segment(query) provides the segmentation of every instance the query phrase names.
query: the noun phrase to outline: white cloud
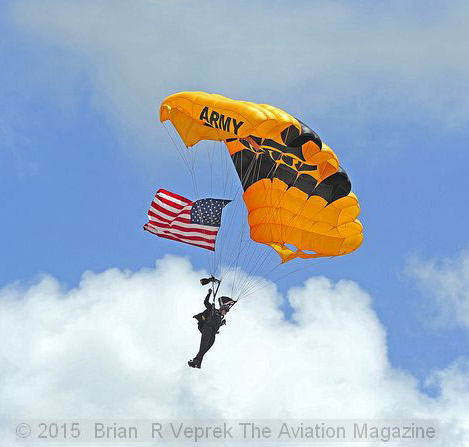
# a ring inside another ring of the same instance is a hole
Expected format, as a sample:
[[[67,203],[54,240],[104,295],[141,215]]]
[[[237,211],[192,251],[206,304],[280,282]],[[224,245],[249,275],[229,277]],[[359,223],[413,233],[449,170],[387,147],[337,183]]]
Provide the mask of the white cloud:
[[[31,286],[11,285],[0,292],[0,359],[0,418],[3,422],[2,447],[14,444],[7,432],[15,419],[56,418],[240,418],[308,418],[324,419],[369,418],[377,419],[430,418],[441,420],[442,436],[434,445],[463,447],[469,435],[467,402],[469,398],[468,363],[461,360],[429,378],[440,390],[439,397],[432,398],[420,393],[416,380],[408,373],[393,368],[388,361],[385,330],[372,309],[370,296],[352,281],[333,282],[316,276],[289,291],[288,298],[294,311],[293,321],[286,321],[279,307],[280,297],[273,284],[236,305],[200,371],[188,368],[185,362],[197,352],[199,335],[191,316],[200,310],[204,293],[197,281],[204,272],[195,272],[185,258],[165,257],[155,268],[134,272],[112,269],[102,273],[85,273],[78,288],[66,291],[54,278],[46,276]]]
[[[156,130],[156,106],[167,94],[182,90],[204,90],[223,93],[236,98],[271,103],[287,109],[319,130],[328,128],[349,136],[356,145],[366,145],[373,139],[368,130],[370,121],[380,119],[392,141],[389,147],[372,147],[372,153],[396,149],[394,139],[403,145],[405,137],[397,131],[392,137],[392,128],[407,125],[427,123],[435,133],[442,128],[463,129],[468,120],[469,104],[461,93],[468,88],[469,71],[466,22],[469,12],[466,2],[453,2],[451,7],[412,8],[407,4],[395,3],[375,8],[376,4],[341,2],[328,3],[304,2],[296,8],[286,8],[284,3],[246,2],[133,1],[77,0],[73,1],[45,0],[39,5],[33,0],[22,0],[14,3],[12,16],[18,25],[36,35],[45,36],[56,45],[85,58],[83,65],[93,83],[95,104],[117,121],[116,130],[135,129],[149,139],[157,138],[165,132]],[[54,78],[62,75],[62,68],[59,73],[50,73]]]
[[[434,305],[431,309],[437,322],[443,323],[460,325],[469,331],[469,250],[465,250],[453,258],[448,258],[440,260],[424,260],[414,257],[409,262],[407,270],[411,277],[415,279],[417,284],[427,297],[431,299],[430,303]]]

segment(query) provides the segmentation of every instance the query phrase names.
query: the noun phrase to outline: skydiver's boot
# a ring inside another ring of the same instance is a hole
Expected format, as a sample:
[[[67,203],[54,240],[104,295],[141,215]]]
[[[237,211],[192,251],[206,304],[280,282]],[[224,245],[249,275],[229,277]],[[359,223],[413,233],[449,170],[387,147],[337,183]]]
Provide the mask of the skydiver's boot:
[[[194,358],[194,359],[188,361],[188,365],[193,368],[200,368],[200,363],[198,363],[197,359]]]

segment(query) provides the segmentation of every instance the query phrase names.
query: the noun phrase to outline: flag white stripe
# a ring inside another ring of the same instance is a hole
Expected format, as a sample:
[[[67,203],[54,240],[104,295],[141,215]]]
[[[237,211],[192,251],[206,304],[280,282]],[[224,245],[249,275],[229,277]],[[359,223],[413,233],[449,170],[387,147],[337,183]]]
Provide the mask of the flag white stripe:
[[[185,202],[168,195],[161,191],[157,193],[156,197],[158,197],[160,196],[176,204],[183,206],[190,205],[191,203],[192,202],[188,200]]]

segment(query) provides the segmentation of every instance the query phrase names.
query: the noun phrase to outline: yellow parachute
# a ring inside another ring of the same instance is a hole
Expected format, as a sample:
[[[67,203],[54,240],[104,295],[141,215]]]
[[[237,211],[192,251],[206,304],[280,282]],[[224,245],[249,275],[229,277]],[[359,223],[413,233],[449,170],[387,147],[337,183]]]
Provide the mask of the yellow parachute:
[[[351,191],[351,183],[345,171],[340,168],[337,156],[310,128],[286,112],[270,105],[234,100],[219,95],[200,92],[182,92],[167,97],[160,107],[160,120],[171,122],[188,148],[203,140],[225,141],[244,190],[243,198],[247,208],[251,237],[254,241],[269,245],[277,251],[284,263],[295,258],[310,258],[336,256],[347,254],[357,249],[363,241],[362,225],[358,219],[359,207],[357,197]]]

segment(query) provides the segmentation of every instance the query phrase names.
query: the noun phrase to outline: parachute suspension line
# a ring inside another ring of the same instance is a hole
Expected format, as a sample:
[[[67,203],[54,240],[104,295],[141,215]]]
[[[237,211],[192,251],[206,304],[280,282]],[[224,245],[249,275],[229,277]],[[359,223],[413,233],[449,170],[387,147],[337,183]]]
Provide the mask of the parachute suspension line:
[[[234,272],[232,283],[232,295],[233,293],[233,289],[236,288],[237,280],[239,275],[239,271],[242,267],[239,263],[239,258],[241,251],[245,244],[243,244],[243,233],[246,233],[247,224],[243,225],[244,219],[239,219],[240,224],[239,237],[235,238],[240,240],[237,245],[237,249],[233,250],[231,254],[231,260],[227,262],[228,266],[232,266],[232,269]],[[241,188],[239,188],[235,198],[239,196],[242,191],[242,187],[247,177],[252,171],[253,168],[255,168],[255,160],[252,160],[246,171],[241,173]],[[234,213],[232,215],[233,219],[237,213],[239,207],[240,214],[244,204],[241,200],[236,200]],[[224,274],[228,273],[228,269]]]
[[[192,180],[194,185],[195,193],[195,199],[197,200],[201,198],[199,191],[199,187],[195,170],[195,166],[196,154],[194,154],[194,151],[185,146],[185,150],[188,155],[188,156],[190,163],[190,169]]]
[[[230,211],[230,215],[228,221],[225,232],[226,236],[223,240],[223,252],[225,255],[225,270],[221,277],[224,278],[228,272],[234,269],[233,259],[236,252],[237,251],[235,247],[227,247],[229,241],[232,243],[237,239],[236,234],[236,225],[238,225],[241,234],[243,230],[243,220],[241,217],[243,214],[243,202],[239,198],[241,187],[233,196],[233,205]]]
[[[247,296],[253,293],[253,290],[256,291],[263,289],[267,285],[264,285],[257,287],[262,282],[262,278],[251,282],[241,291],[240,298]],[[264,274],[265,278],[270,281],[276,281],[281,278],[285,277],[292,273],[296,271],[308,269],[311,267],[309,266],[305,266],[301,268],[288,272],[279,278],[273,279],[268,278],[268,274],[269,275],[279,267],[283,264],[278,263],[269,270]],[[270,254],[275,254],[277,253],[271,252]]]
[[[234,270],[234,274],[232,286],[232,295],[237,293],[240,287],[243,277],[241,269],[245,268],[244,269],[248,275],[251,273],[251,270],[245,262],[248,255],[252,250],[253,246],[258,245],[250,239],[248,234],[243,241],[243,234],[246,230],[248,225],[247,224],[245,228],[241,227],[239,238],[238,250],[237,251],[236,256],[233,262],[236,266]],[[246,179],[256,168],[257,159],[253,159],[247,169],[245,173],[242,172],[242,185],[244,184]],[[244,255],[241,264],[240,261],[240,256],[243,251]],[[252,260],[253,256],[250,256],[250,260]],[[257,177],[260,175],[258,170]]]
[[[205,153],[205,155],[200,155],[198,159],[204,158],[207,162],[203,165],[209,167],[209,197],[213,198],[214,163],[215,153],[215,141],[211,144],[207,141],[199,148],[198,153]],[[215,244],[216,244],[215,249],[212,253],[207,253],[207,265],[209,265],[211,275],[214,276],[217,274],[218,266],[218,253],[217,244],[219,241],[220,225],[219,231]],[[213,217],[213,202],[211,202],[210,207],[210,213]]]
[[[234,290],[237,286],[237,281],[239,277],[242,266],[239,262],[239,258],[242,250],[244,249],[245,245],[243,241],[243,236],[245,231],[245,227],[240,223],[239,235],[236,239],[238,240],[236,256],[233,262],[234,267],[235,265],[231,293],[233,296]]]
[[[278,277],[276,277],[271,281],[275,282],[290,276],[295,273],[301,271],[303,271],[310,268],[310,266],[305,266],[289,271]],[[244,292],[243,298],[253,294],[266,287],[266,285],[261,285],[257,288],[255,284],[254,286]],[[279,267],[280,264],[275,266],[270,270],[266,273],[266,276],[270,274]],[[327,259],[331,259],[332,257],[328,258],[321,258],[317,260],[316,261],[316,262],[323,261]]]
[[[261,270],[271,255],[276,253],[270,249],[267,253],[263,255],[261,254],[257,256],[255,266],[253,270],[249,270],[250,276],[249,280],[244,283],[243,288],[239,291],[240,297],[259,284],[262,280],[256,276]],[[271,208],[270,216],[274,221],[279,220],[283,229],[284,224],[279,204],[284,200],[289,188],[294,187],[300,175],[298,175],[292,185],[288,186],[276,202],[276,205]],[[282,264],[278,263],[275,267],[269,270],[264,276],[268,275]],[[306,201],[302,206],[300,213],[295,216],[296,220],[306,205]],[[277,167],[273,167],[267,176],[269,177]],[[273,190],[271,190],[271,202],[273,205]]]
[[[210,193],[209,197],[212,198],[213,196],[213,150],[211,155],[209,152],[207,156],[209,161],[210,179]],[[216,262],[215,258],[216,256],[216,252],[215,252],[209,257],[208,261],[211,265],[210,266],[210,273],[213,277],[215,274],[216,266]],[[213,202],[211,202],[210,209],[210,213],[212,217],[213,215]],[[216,246],[215,249],[216,251]]]
[[[257,278],[256,275],[261,269],[264,265],[266,261],[274,255],[276,256],[276,253],[269,247],[261,247],[264,249],[259,251],[256,255],[250,257],[250,260],[253,267],[246,268],[249,273],[249,279],[245,281],[242,288],[237,292],[241,296],[246,292],[244,291],[248,289],[252,286],[250,285],[259,283],[262,279]],[[272,207],[269,211],[269,218],[273,218],[278,206],[283,199],[287,191],[287,189],[277,201],[276,206]],[[270,177],[274,173],[278,166],[272,166],[266,177]],[[259,179],[260,175],[260,162],[257,173],[256,178]],[[271,199],[271,203],[274,203],[273,196],[273,189],[270,192]],[[279,262],[276,266],[280,265]]]
[[[227,174],[223,176],[223,196],[231,199],[232,203],[229,212],[228,223],[222,226],[220,230],[222,233],[220,240],[220,250],[218,250],[219,266],[221,263],[223,254],[225,253],[225,246],[227,245],[228,235],[235,220],[235,216],[237,216],[238,202],[237,198],[239,191],[237,191],[234,197],[235,185],[235,177],[233,171],[228,166],[226,162],[227,156],[225,150],[220,150],[220,158],[222,166],[222,172]],[[225,270],[227,271],[229,267],[225,266]],[[227,185],[230,180],[230,186]],[[220,275],[224,277],[224,274]]]
[[[239,292],[241,297],[249,287],[253,284],[258,283],[263,280],[256,277],[257,273],[261,270],[267,260],[272,258],[272,256],[277,254],[269,247],[264,246],[262,250],[255,256],[252,257],[253,268],[249,268],[250,278],[244,283],[243,287]],[[275,222],[274,216],[277,210],[277,208],[283,198],[283,196],[278,199],[277,203],[268,210],[268,220]],[[267,177],[270,177],[274,173],[278,166],[273,166],[269,172]],[[274,202],[273,197],[273,189],[270,190],[271,204],[275,203]],[[259,180],[259,172],[257,177]],[[276,265],[280,265],[279,263]]]
[[[169,137],[176,149],[180,158],[181,158],[189,171],[190,171],[190,166],[187,159],[186,158],[184,153],[180,148],[176,141],[173,138],[170,132],[166,126],[166,122],[162,122],[163,126]]]
[[[194,193],[195,192],[197,198],[198,196],[198,188],[193,163],[191,163],[188,147],[184,145],[184,149],[181,143],[178,142],[183,140],[179,136],[174,139],[172,138],[171,134],[166,127],[164,121],[163,124],[173,144],[176,148],[179,155],[184,162],[189,172],[192,181]]]
[[[220,235],[223,223],[223,214],[221,223],[216,242],[215,251],[212,258],[213,260],[213,265],[212,269],[213,271],[213,275],[216,275],[217,271],[219,267],[220,259],[220,248],[219,250]],[[211,145],[212,147],[211,155],[210,160],[210,197],[213,197],[213,173],[214,167],[215,153],[217,142],[213,141]],[[222,198],[226,198],[224,194],[223,194]]]
[[[232,204],[228,209],[228,213],[232,215],[234,202],[231,193],[227,194],[227,186],[228,182],[227,178],[228,176],[225,168],[226,164],[221,164],[226,158],[224,155],[224,144],[220,141],[213,141],[210,145],[209,159],[210,173],[210,197],[213,197],[214,192],[213,189],[214,173],[222,177],[223,191],[221,198],[233,201]],[[222,257],[223,257],[225,241],[227,240],[231,224],[227,224],[226,216],[222,216],[221,223],[216,241],[216,247],[212,257],[212,267],[213,275],[216,275],[221,266]],[[220,162],[218,167],[222,166],[221,170],[219,169],[215,170],[216,151],[220,152]],[[232,218],[228,220],[228,222],[233,219]]]
[[[265,285],[258,286],[261,282],[262,284],[262,279],[249,283],[251,284],[240,291],[238,299],[240,300],[241,299],[252,294],[254,289],[254,291],[261,290],[267,286]],[[265,281],[269,281],[267,277],[270,274],[282,264],[278,263],[268,271],[265,273],[265,277],[264,279]]]
[[[230,190],[232,189],[233,185],[234,177],[233,172],[231,168],[231,159],[228,163],[227,159],[229,158],[229,154],[226,149],[226,144],[220,142],[219,144],[223,146],[223,150],[219,151],[220,155],[220,159],[222,167],[222,172],[227,173],[228,171],[228,165],[230,169],[230,176],[227,175],[223,176],[223,192],[225,195],[228,185],[228,178],[232,179],[231,180]]]
[[[231,164],[231,160],[227,161],[228,155],[225,144],[220,141],[213,141],[213,150],[218,150],[220,154],[220,165],[223,167],[217,172],[222,175],[223,193],[222,197],[231,200],[230,206],[227,210],[229,215],[222,218],[222,224],[219,230],[219,235],[217,238],[217,247],[215,251],[215,262],[216,270],[223,267],[226,272],[220,272],[220,277],[224,277],[230,266],[223,265],[221,261],[225,261],[228,251],[226,247],[230,239],[229,236],[238,216],[238,202],[237,198],[239,194],[239,188],[236,192],[236,185]],[[210,169],[214,169],[213,161]],[[215,157],[211,158],[214,162]]]
[[[303,266],[291,271],[290,271],[279,277],[275,278],[275,282],[280,281],[278,280],[283,279],[297,272],[302,271],[303,271],[310,268],[310,266]],[[263,285],[245,294],[242,298],[246,298],[251,295],[266,287],[267,286]],[[317,258],[315,262],[324,262],[330,260],[334,258],[334,256],[330,256],[330,257]],[[272,269],[273,270],[279,266],[277,266]]]
[[[220,278],[224,276],[223,272],[217,272],[223,266],[222,261],[228,252],[225,247],[230,239],[229,235],[231,234],[233,225],[238,216],[237,209],[238,201],[236,200],[239,191],[233,195],[236,187],[235,180],[231,166],[230,160],[227,161],[227,151],[224,142],[220,141],[214,141],[210,145],[206,141],[208,162],[210,169],[210,195],[213,196],[213,184],[214,172],[222,177],[223,191],[222,198],[231,200],[231,205],[228,209],[228,216],[222,217],[222,225],[220,226],[216,242],[216,248],[212,258],[212,271],[213,275],[219,273]],[[215,170],[215,152],[217,149],[220,154],[220,164],[223,168]],[[223,268],[228,272],[229,266]]]
[[[223,198],[228,199],[232,201],[232,205],[229,211],[228,225],[222,217],[222,225],[220,226],[216,242],[216,248],[213,254],[213,265],[212,269],[214,274],[216,273],[220,266],[223,254],[225,251],[224,247],[228,238],[233,222],[235,214],[234,206],[237,202],[232,197],[231,190],[227,197],[226,192],[228,183],[227,166],[225,162],[226,158],[226,150],[225,145],[218,129],[217,128],[218,140],[214,140],[211,146],[211,153],[209,153],[210,179],[210,193],[212,198],[213,188],[213,177],[215,154],[215,150],[219,149],[222,168],[221,177],[222,175],[223,189]],[[233,175],[231,175],[231,186],[233,186]],[[223,144],[223,149],[219,146]],[[220,171],[216,172],[220,175]]]
[[[238,218],[241,213],[243,204],[238,198],[239,195],[243,188],[237,187],[237,183],[235,184],[234,171],[230,169],[231,179],[229,187],[230,193],[229,195],[232,200],[233,205],[230,210],[229,216],[228,223],[222,227],[223,235],[227,233],[232,233],[233,223],[237,220],[239,224],[242,220]],[[222,272],[221,276],[222,280],[234,265],[227,258],[226,263],[226,267],[224,272]],[[228,237],[222,237],[220,241],[220,248],[223,244],[223,247],[227,245]],[[224,248],[220,250],[220,254],[221,253],[233,254],[234,250],[227,251]],[[228,185],[228,181],[226,181],[224,187],[225,192]],[[235,189],[237,189],[236,194],[233,194]],[[226,160],[226,155],[225,158],[222,160]],[[229,167],[231,168],[231,162]]]
[[[262,267],[267,259],[274,253],[271,248],[254,242],[247,236],[246,240],[240,243],[238,255],[236,259],[236,263],[238,267],[235,271],[235,277],[233,283],[233,291],[236,295],[241,294],[248,284],[253,281],[256,281],[255,273]],[[249,172],[246,173],[246,176],[251,173],[252,169],[257,169],[257,173],[254,174],[255,178],[259,179],[260,170],[261,164],[257,163],[257,158],[252,161],[255,165],[249,167]],[[243,280],[243,276],[239,270],[243,267],[250,278]],[[239,263],[239,255],[241,251],[244,251],[243,261]],[[267,175],[270,176],[274,171],[276,166],[273,166]],[[245,262],[248,257],[248,263]],[[242,183],[244,184],[245,177]]]
[[[198,198],[198,187],[196,179],[195,172],[191,158],[190,152],[187,146],[183,143],[181,137],[178,135],[174,140],[171,134],[166,127],[164,122],[163,124],[173,144],[176,148],[178,153],[184,162],[189,172],[193,186],[193,190]]]
[[[263,280],[255,277],[258,271],[262,269],[267,260],[274,257],[276,261],[276,268],[281,264],[276,260],[277,255],[271,248],[253,241],[249,237],[249,229],[247,229],[247,234],[244,240],[241,239],[236,259],[233,263],[237,266],[234,271],[235,272],[233,280],[233,293],[236,295],[242,296],[245,290],[249,288],[252,283],[255,284]],[[244,278],[244,275],[240,272],[243,268],[248,276],[248,278]],[[239,256],[243,253],[242,257]]]
[[[237,189],[236,193],[233,198],[233,206],[230,213],[229,223],[223,227],[227,230],[225,231],[231,230],[234,222],[238,216],[238,208],[240,212],[243,204],[238,198],[242,191],[242,187],[236,188],[234,181],[234,170],[230,169],[231,175],[230,193],[230,197],[232,197],[231,195],[234,191],[233,186]],[[226,245],[225,240],[226,242],[227,238],[222,238],[222,243]],[[228,267],[234,265],[227,260]],[[223,276],[225,276],[229,269],[227,268]],[[245,230],[241,225],[241,232]],[[234,250],[230,253],[233,255]],[[245,174],[247,175],[250,173],[248,172]]]
[[[239,263],[239,259],[241,252],[242,247],[244,246],[243,241],[243,235],[245,231],[245,227],[241,224],[239,230],[239,235],[236,239],[238,239],[237,250],[233,252],[234,257],[232,261],[233,265],[235,265],[232,285],[232,289],[231,293],[233,294],[233,290],[237,285],[237,281],[241,267]],[[241,191],[245,181],[247,177],[255,166],[254,159],[248,167],[245,174],[243,175],[241,185]]]
[[[173,144],[176,148],[179,156],[183,161],[187,168],[192,182],[193,189],[196,200],[200,198],[199,190],[195,168],[196,155],[191,153],[192,151],[183,143],[182,139],[179,135],[174,139],[163,121],[163,125],[169,137]],[[212,277],[215,273],[215,268],[213,259],[214,257],[214,253],[206,253],[206,264],[209,268]],[[198,212],[201,213],[201,210]]]
[[[254,285],[262,281],[262,278],[259,279],[257,276],[258,274],[264,266],[267,260],[271,260],[274,255],[275,259],[278,255],[269,247],[263,247],[265,251],[256,266],[253,270],[249,270],[250,277],[243,285],[243,286],[239,292],[240,297],[241,296]],[[274,267],[262,276],[268,277],[267,276],[270,272],[281,265],[281,263],[277,261]]]
[[[210,253],[206,253],[207,257],[207,265],[210,269],[210,273],[215,276],[218,272],[221,263],[222,257],[226,251],[223,247],[227,242],[233,222],[237,218],[236,206],[232,206],[229,212],[228,225],[222,217],[223,224],[220,226],[216,242],[216,248],[214,252]],[[198,143],[199,149],[194,151],[193,162],[191,168],[192,173],[195,179],[195,172],[196,152],[198,156],[197,160],[200,161],[203,159],[204,165],[209,167],[210,171],[209,175],[210,181],[210,197],[213,197],[213,183],[215,167],[214,165],[215,155],[215,150],[220,149],[225,149],[225,147],[221,148],[217,146],[223,143],[214,140],[212,144],[202,141]],[[222,172],[223,182],[223,188],[224,192],[222,198],[230,199],[233,201],[233,205],[237,205],[236,197],[232,198],[232,190],[235,185],[233,172],[230,168],[231,176],[230,193],[226,196],[229,176],[224,174],[228,174],[226,158],[226,150],[220,150],[220,159],[224,167]],[[199,155],[199,153],[205,153],[205,155]],[[199,198],[198,190],[197,195]]]
[[[236,247],[233,246],[235,240],[237,239],[236,234],[237,230],[236,225],[240,227],[242,226],[242,221],[241,217],[243,214],[242,204],[240,200],[234,200],[233,205],[230,211],[229,222],[226,227],[225,234],[226,235],[223,240],[223,249],[222,251],[224,255],[224,270],[221,274],[221,278],[224,279],[228,273],[234,269],[235,267],[232,260],[236,251]]]

